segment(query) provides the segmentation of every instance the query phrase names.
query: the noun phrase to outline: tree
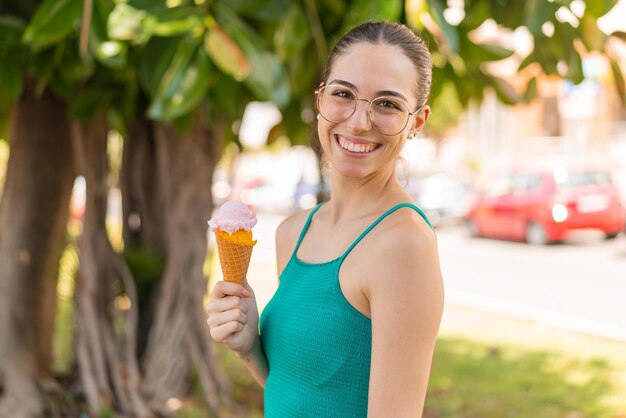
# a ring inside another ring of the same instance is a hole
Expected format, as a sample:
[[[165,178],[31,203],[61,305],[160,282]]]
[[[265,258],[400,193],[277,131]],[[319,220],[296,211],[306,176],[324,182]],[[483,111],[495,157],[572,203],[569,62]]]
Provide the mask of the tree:
[[[214,411],[231,401],[229,385],[214,358],[204,323],[202,300],[207,285],[201,269],[206,251],[206,221],[212,210],[210,184],[224,142],[238,140],[231,127],[251,99],[273,101],[280,107],[284,117],[273,133],[283,132],[295,143],[308,143],[306,127],[312,113],[312,95],[331,44],[350,26],[369,19],[403,20],[419,29],[431,47],[435,63],[432,103],[451,85],[461,106],[482,98],[484,89],[491,87],[506,104],[532,98],[536,81],[532,77],[523,93],[489,72],[483,63],[508,57],[514,52],[500,46],[475,43],[470,33],[491,17],[507,31],[526,25],[535,40],[534,48],[521,65],[522,70],[532,64],[542,72],[582,81],[580,49],[602,51],[612,59],[616,84],[623,97],[623,81],[615,59],[605,47],[607,38],[597,28],[595,19],[615,5],[613,0],[587,5],[578,28],[557,21],[556,9],[570,6],[570,2],[491,0],[466,1],[465,17],[456,27],[445,20],[446,1],[420,0],[373,2],[366,0],[175,1],[166,4],[145,0],[114,2],[110,0],[5,0],[0,6],[0,109],[12,151],[0,208],[0,416],[35,417],[47,408],[40,387],[50,388],[55,382],[50,363],[55,281],[67,217],[67,205],[73,179],[79,173],[86,177],[87,207],[79,249],[81,265],[76,282],[76,334],[75,361],[82,394],[92,414],[110,410],[120,415],[146,417],[168,414],[166,399],[188,393],[194,372],[199,377],[206,402]],[[114,252],[105,230],[108,164],[106,160],[107,134],[113,129],[125,136],[121,178],[124,220],[124,252]],[[127,312],[115,308],[114,300],[122,293],[132,301]],[[540,30],[547,21],[556,28],[551,38]]]

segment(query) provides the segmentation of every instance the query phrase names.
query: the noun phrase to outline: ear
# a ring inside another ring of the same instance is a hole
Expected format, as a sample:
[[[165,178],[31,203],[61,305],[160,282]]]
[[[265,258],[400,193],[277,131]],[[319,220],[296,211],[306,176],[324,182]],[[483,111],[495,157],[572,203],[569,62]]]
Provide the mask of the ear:
[[[411,132],[419,132],[423,127],[426,123],[430,116],[431,112],[431,108],[427,105],[425,105],[414,117],[412,126],[411,127]]]

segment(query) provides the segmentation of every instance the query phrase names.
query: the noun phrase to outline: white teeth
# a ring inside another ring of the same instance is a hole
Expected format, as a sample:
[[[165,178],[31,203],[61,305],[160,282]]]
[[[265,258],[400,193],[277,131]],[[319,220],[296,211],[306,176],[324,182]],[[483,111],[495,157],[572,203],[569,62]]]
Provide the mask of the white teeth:
[[[346,140],[340,137],[338,142],[341,147],[349,151],[357,153],[367,153],[372,151],[376,148],[377,144],[355,144]]]

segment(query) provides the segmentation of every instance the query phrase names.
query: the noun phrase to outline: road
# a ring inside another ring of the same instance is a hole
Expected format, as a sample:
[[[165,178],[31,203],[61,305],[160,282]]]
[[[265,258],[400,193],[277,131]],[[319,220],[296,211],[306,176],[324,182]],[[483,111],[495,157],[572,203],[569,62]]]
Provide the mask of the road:
[[[602,235],[593,231],[580,231],[561,244],[537,248],[523,243],[471,238],[461,227],[449,226],[437,230],[442,270],[446,292],[446,304],[465,306],[481,310],[528,320],[569,330],[626,341],[626,239],[622,234],[615,240],[604,240]],[[277,286],[274,247],[274,233],[283,216],[259,213],[254,235],[260,240],[254,251],[248,277],[256,292],[259,305],[264,307]]]

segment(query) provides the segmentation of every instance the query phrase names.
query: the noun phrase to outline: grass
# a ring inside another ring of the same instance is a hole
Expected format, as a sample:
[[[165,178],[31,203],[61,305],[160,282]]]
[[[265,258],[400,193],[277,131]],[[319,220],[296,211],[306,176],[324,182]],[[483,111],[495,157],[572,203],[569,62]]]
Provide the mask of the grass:
[[[434,359],[426,406],[425,418],[485,418],[489,417],[506,418],[568,418],[626,418],[626,405],[614,405],[614,400],[621,391],[620,374],[605,358],[585,359],[555,351],[539,351],[504,345],[494,345],[458,338],[445,338],[439,340]]]

